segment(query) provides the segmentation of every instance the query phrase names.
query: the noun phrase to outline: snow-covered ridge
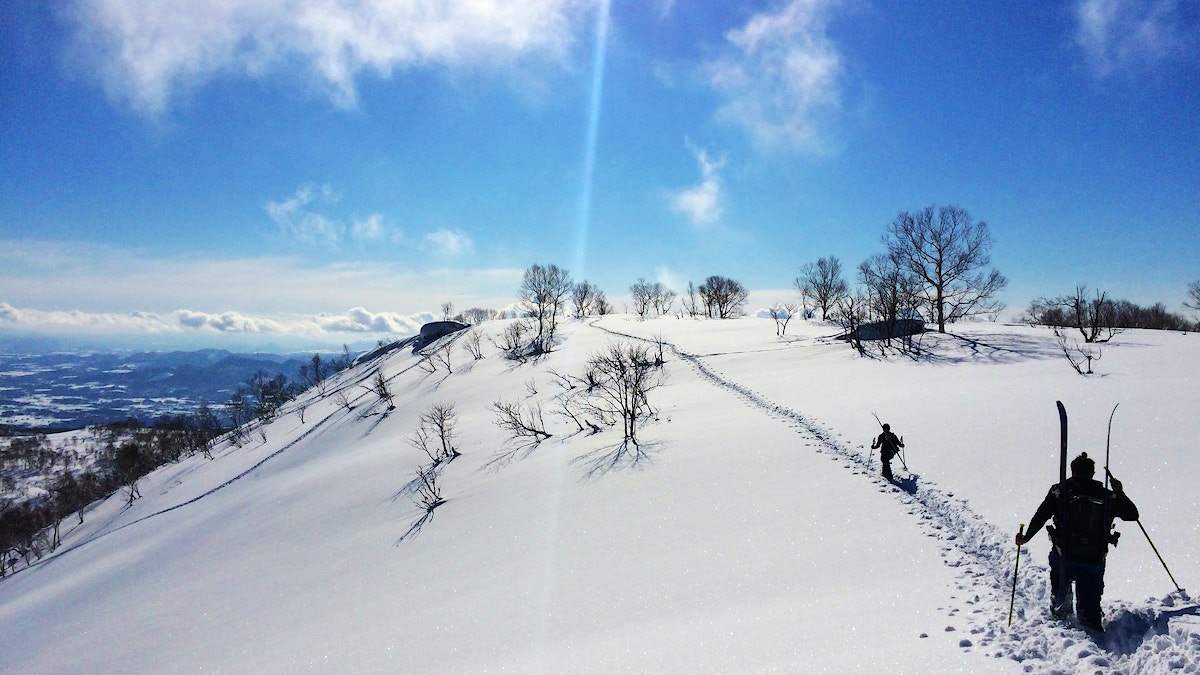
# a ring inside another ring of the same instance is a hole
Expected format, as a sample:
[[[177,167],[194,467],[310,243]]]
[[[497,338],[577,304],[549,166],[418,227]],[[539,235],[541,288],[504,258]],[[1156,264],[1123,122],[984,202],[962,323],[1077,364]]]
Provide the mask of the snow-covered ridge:
[[[1100,417],[1119,400],[1112,461],[1181,584],[1200,572],[1191,529],[1200,513],[1185,484],[1200,466],[1172,440],[1196,435],[1198,355],[1193,336],[1136,332],[1107,350],[1100,377],[1082,378],[1042,346],[1053,338],[1027,327],[970,326],[959,338],[929,338],[930,359],[861,359],[818,324],[792,325],[782,340],[767,321],[645,321],[610,316],[594,324],[570,323],[557,350],[526,365],[500,359],[491,348],[480,361],[456,349],[449,369],[423,369],[411,351],[395,350],[343,373],[321,395],[311,390],[242,443],[163,468],[142,480],[142,500],[97,504],[68,532],[58,553],[0,583],[1,650],[0,671],[139,670],[301,671],[760,672],[1195,672],[1200,665],[1196,604],[1173,590],[1135,527],[1110,557],[1105,605],[1111,638],[1104,645],[1046,620],[1045,540],[1037,539],[1022,554],[1013,627],[1006,627],[1017,521],[1028,517],[1054,477],[1055,398],[1065,401],[1078,424],[1071,443],[1090,452],[1105,440]],[[668,342],[668,385],[652,393],[659,419],[644,428],[645,459],[599,475],[585,471],[586,460],[619,446],[618,433],[582,434],[547,414],[551,438],[515,453],[488,408],[498,398],[542,402],[548,412],[559,394],[550,371],[577,374],[588,355],[617,337],[610,332]],[[427,458],[405,441],[431,403],[452,403],[458,412],[461,456],[439,468],[445,501],[415,536],[401,538],[424,515],[407,486]],[[907,438],[906,461],[917,474],[899,489],[880,480],[864,445],[876,431],[875,410]],[[382,371],[396,407],[383,405],[369,383]],[[980,353],[980,344],[1007,344],[1003,359]]]

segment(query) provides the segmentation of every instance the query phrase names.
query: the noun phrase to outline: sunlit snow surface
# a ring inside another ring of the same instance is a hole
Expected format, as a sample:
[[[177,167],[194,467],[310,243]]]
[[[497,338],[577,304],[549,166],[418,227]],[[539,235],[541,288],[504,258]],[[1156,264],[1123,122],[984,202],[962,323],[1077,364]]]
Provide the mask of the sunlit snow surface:
[[[1049,330],[988,324],[954,325],[954,336],[924,335],[921,356],[859,357],[828,325],[793,321],[782,338],[768,319],[704,321],[615,317],[566,324],[562,342],[548,357],[525,363],[503,360],[486,337],[478,362],[455,344],[450,366],[430,373],[405,349],[341,374],[321,396],[312,390],[241,444],[162,468],[139,483],[142,497],[127,508],[121,494],[63,522],[63,548],[0,582],[0,672],[92,672],[960,672],[1135,673],[1200,672],[1200,607],[1174,587],[1136,523],[1121,523],[1122,543],[1110,555],[1104,604],[1109,633],[1101,639],[1047,620],[1046,539],[1042,534],[1022,551],[1012,627],[1007,627],[1016,551],[1011,539],[1057,477],[1058,422],[1054,402],[1062,399],[1071,416],[1071,451],[1104,458],[1108,416],[1116,404],[1109,465],[1141,510],[1143,524],[1184,588],[1200,579],[1199,453],[1200,336],[1129,330],[1105,346],[1090,378],[1074,373]],[[591,435],[556,413],[563,375],[581,375],[588,357],[622,334],[664,341],[668,381],[649,395],[658,416],[639,430],[643,453],[621,453],[619,426]],[[430,459],[409,442],[421,413],[434,403],[452,403],[459,416],[458,458],[437,470],[445,503],[421,524],[412,478]],[[498,400],[541,403],[551,438],[534,446],[515,445],[496,424],[491,405]],[[901,488],[885,484],[868,449],[877,428],[875,412],[906,440]],[[389,379],[396,408],[389,412],[369,386],[379,367]],[[497,336],[503,321],[482,327]]]

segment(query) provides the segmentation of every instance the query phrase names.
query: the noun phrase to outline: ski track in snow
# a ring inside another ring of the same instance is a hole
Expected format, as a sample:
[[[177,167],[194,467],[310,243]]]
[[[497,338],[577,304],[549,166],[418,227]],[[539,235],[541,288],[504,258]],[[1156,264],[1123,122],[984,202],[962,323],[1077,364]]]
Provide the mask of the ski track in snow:
[[[1010,533],[1005,533],[983,519],[962,500],[914,474],[893,486],[869,469],[870,455],[841,443],[837,433],[800,412],[775,403],[751,389],[721,375],[697,355],[685,352],[670,342],[661,343],[712,385],[730,392],[747,405],[788,424],[812,442],[806,444],[859,475],[866,476],[882,490],[889,490],[917,518],[924,533],[941,544],[943,562],[957,573],[955,589],[945,607],[950,621],[944,631],[965,633],[958,645],[965,651],[975,650],[992,657],[1016,660],[1028,673],[1119,673],[1131,675],[1166,672],[1200,673],[1200,607],[1185,594],[1177,592],[1139,606],[1107,600],[1106,631],[1098,643],[1083,630],[1054,622],[1048,617],[1049,593],[1048,567],[1031,562],[1022,550],[1011,628],[1008,619],[1017,552]],[[659,342],[593,325],[608,334],[655,344]]]

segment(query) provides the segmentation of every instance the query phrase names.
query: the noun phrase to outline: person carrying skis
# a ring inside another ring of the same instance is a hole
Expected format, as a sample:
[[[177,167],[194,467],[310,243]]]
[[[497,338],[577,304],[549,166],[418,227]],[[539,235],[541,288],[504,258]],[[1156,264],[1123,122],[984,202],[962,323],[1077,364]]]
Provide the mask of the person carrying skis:
[[[891,470],[890,461],[895,455],[899,453],[899,449],[904,447],[903,439],[896,436],[890,429],[890,425],[886,423],[882,423],[882,432],[872,443],[871,449],[880,449],[880,454],[882,466],[882,475],[890,482],[894,482],[894,478]]]
[[[1058,620],[1070,614],[1069,598],[1071,582],[1074,582],[1076,613],[1080,624],[1098,632],[1103,632],[1100,608],[1106,557],[1110,543],[1116,545],[1119,534],[1111,531],[1114,518],[1135,522],[1140,517],[1136,505],[1124,494],[1122,483],[1113,477],[1111,491],[1094,478],[1095,462],[1084,451],[1070,463],[1071,477],[1062,484],[1053,485],[1033,516],[1024,535],[1018,533],[1014,542],[1019,546],[1026,545],[1051,517],[1054,524],[1046,528],[1053,544],[1049,556],[1051,591],[1051,615]]]

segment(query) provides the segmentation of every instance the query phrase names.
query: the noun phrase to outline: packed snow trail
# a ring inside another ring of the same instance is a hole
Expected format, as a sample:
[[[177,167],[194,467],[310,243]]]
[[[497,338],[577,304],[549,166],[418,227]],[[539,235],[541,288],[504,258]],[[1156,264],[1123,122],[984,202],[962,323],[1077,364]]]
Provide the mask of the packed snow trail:
[[[898,501],[919,519],[924,534],[940,542],[944,563],[958,572],[955,594],[948,599],[947,614],[954,620],[966,620],[965,636],[958,644],[965,650],[978,650],[990,656],[1012,659],[1024,665],[1025,672],[1086,674],[1108,672],[1143,675],[1164,672],[1200,673],[1200,607],[1185,594],[1177,592],[1139,606],[1107,600],[1106,632],[1099,645],[1082,630],[1051,622],[1045,610],[1049,602],[1048,567],[1035,561],[1023,561],[1018,579],[1013,625],[1007,626],[1017,552],[1011,533],[1002,532],[974,512],[966,502],[914,475],[890,484],[869,468],[872,455],[861,446],[852,449],[837,439],[840,435],[804,414],[771,401],[750,388],[723,377],[699,356],[685,352],[673,343],[621,333],[592,323],[593,327],[611,335],[661,345],[694,369],[704,380],[735,395],[747,405],[785,422],[813,442],[805,444],[859,474],[867,476],[883,490],[893,490]],[[965,629],[951,625],[946,631]]]

